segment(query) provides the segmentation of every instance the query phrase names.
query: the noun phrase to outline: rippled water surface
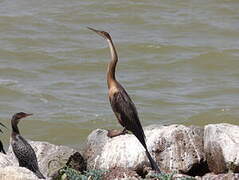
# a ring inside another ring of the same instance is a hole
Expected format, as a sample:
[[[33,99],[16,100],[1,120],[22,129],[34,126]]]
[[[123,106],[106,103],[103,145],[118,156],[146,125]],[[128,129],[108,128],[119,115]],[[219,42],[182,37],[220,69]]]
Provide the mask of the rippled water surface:
[[[112,36],[117,48],[120,59],[117,70],[117,77],[127,90],[136,104],[143,125],[181,123],[187,125],[201,125],[225,122],[239,125],[239,2],[234,0],[210,0],[194,0],[170,1],[166,0],[128,1],[124,0],[120,1],[113,0],[108,2],[101,0],[86,1],[76,0],[50,0],[31,1],[27,0],[0,0],[0,121],[9,126],[9,130],[5,130],[1,137],[6,145],[9,141],[10,129],[10,118],[15,112],[24,111],[35,115],[25,119],[20,123],[20,130],[25,137],[34,140],[41,140],[78,147],[82,147],[88,134],[95,128],[120,128],[112,112],[108,101],[105,71],[109,60],[109,51],[106,41],[86,28],[88,26],[108,31]]]

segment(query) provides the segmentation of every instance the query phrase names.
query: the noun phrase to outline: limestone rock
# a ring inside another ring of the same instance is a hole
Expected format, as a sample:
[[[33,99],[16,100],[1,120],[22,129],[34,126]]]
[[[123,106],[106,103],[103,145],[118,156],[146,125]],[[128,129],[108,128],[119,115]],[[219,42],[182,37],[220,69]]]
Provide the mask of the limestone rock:
[[[195,180],[194,178],[188,175],[182,174],[171,173],[165,174],[164,173],[160,174],[155,174],[155,172],[153,171],[149,171],[145,178],[143,179],[148,180]]]
[[[33,141],[29,141],[28,139],[28,141],[33,148],[35,152],[37,157],[40,170],[45,177],[50,176],[52,176],[55,172],[56,171],[65,165],[68,159],[72,154],[76,152],[74,149],[64,146],[60,146],[51,144],[47,142]],[[1,154],[3,153],[0,153],[0,167],[4,167],[13,166],[15,167],[16,171],[21,170],[27,168],[16,168],[19,166],[16,158],[12,150],[11,146],[10,146],[6,156]],[[26,171],[18,172],[15,173],[23,173]]]
[[[196,127],[186,127],[182,125],[159,126],[153,125],[145,128],[146,141],[149,151],[154,159],[156,155],[157,164],[158,163],[162,171],[168,173],[175,171],[192,174],[199,169],[208,171],[205,162],[205,156],[203,150],[203,129]],[[115,167],[120,167],[136,169],[143,166],[149,166],[148,160],[145,154],[145,150],[134,135],[130,134],[122,135],[111,139],[107,137],[107,130],[96,129],[88,136],[86,148],[84,156],[87,161],[88,168],[105,169],[109,169]]]
[[[134,171],[120,167],[116,167],[109,169],[109,171],[104,174],[103,180],[137,180],[139,179],[139,175]]]
[[[196,180],[238,180],[239,178],[239,174],[230,173],[224,174],[218,174],[218,175],[211,173],[209,173],[207,174],[202,177],[197,177]]]
[[[12,165],[14,163],[12,161],[8,159],[8,156],[2,153],[0,153],[0,168],[1,168]]]
[[[37,176],[34,173],[27,169],[22,167],[11,166],[7,166],[2,168],[1,167],[0,174],[0,179],[3,180],[38,180]]]
[[[163,126],[162,129],[154,128],[151,133],[151,136],[158,136],[164,138],[164,150],[161,152],[157,150],[163,145],[157,145],[154,147],[156,152],[157,161],[159,161],[161,169],[165,172],[170,173],[175,172],[180,172],[191,175],[199,175],[203,174],[208,171],[207,165],[206,164],[205,155],[203,151],[203,129],[195,126],[188,127],[181,125],[172,125],[168,126]]]
[[[211,171],[217,174],[227,172],[228,170],[239,173],[239,126],[228,124],[222,123],[224,124],[213,124],[205,126],[204,137],[204,149],[206,156],[209,168]]]

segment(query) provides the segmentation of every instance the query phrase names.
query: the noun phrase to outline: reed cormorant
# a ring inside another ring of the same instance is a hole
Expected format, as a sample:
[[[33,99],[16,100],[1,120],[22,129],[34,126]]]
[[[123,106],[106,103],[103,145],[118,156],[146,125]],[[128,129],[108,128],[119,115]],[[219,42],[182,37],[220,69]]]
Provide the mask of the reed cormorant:
[[[116,80],[115,75],[116,63],[117,65],[118,58],[116,50],[110,35],[107,32],[103,31],[96,30],[88,27],[88,29],[89,29],[95,32],[102,37],[107,40],[110,50],[111,57],[112,59],[108,65],[107,72],[107,76],[108,94],[110,103],[113,111],[119,122],[124,128],[121,132],[117,133],[113,131],[109,131],[108,136],[110,137],[114,137],[123,134],[125,134],[127,130],[132,132],[137,138],[146,150],[146,154],[150,162],[152,169],[156,171],[158,173],[160,173],[160,170],[158,166],[149,153],[147,147],[145,140],[145,135],[141,124],[139,120],[138,114],[135,106],[129,95],[128,95],[126,91],[120,83]]]
[[[36,155],[34,150],[28,142],[21,136],[19,131],[18,126],[17,126],[20,120],[21,119],[31,115],[33,114],[28,114],[23,112],[19,112],[14,115],[11,120],[12,129],[11,140],[11,145],[14,153],[18,160],[19,164],[20,167],[24,167],[30,170],[35,173],[36,176],[41,179],[45,179],[45,178],[42,174],[39,169]]]

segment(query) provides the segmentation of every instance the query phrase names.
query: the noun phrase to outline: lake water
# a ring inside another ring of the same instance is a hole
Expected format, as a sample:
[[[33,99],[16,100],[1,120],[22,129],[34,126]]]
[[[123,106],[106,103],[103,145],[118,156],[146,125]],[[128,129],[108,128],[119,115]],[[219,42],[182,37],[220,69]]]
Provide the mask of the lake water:
[[[0,137],[7,146],[10,134],[10,118],[14,113],[22,111],[35,114],[23,120],[19,125],[21,133],[28,139],[46,141],[57,144],[69,145],[73,147],[82,148],[89,133],[96,128],[121,128],[112,112],[107,96],[106,73],[107,64],[110,60],[108,47],[106,41],[85,27],[89,26],[98,29],[107,31],[111,34],[118,51],[119,59],[117,71],[117,78],[126,89],[134,101],[138,110],[141,121],[144,126],[151,124],[173,124],[198,125],[202,126],[209,123],[228,123],[239,124],[239,1],[229,0],[180,0],[170,1],[166,0],[128,1],[124,0],[120,1],[114,0],[110,1],[96,0],[89,1],[73,0],[41,0],[37,1],[23,0],[0,0],[0,121],[9,127]]]

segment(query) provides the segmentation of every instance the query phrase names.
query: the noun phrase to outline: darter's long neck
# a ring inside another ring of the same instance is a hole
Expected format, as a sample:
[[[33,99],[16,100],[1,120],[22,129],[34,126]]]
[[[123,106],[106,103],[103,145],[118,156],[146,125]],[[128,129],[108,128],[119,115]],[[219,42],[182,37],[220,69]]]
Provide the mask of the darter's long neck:
[[[112,40],[111,39],[107,39],[107,41],[109,45],[111,57],[111,60],[109,64],[108,63],[107,74],[107,80],[108,88],[110,88],[114,83],[115,85],[116,80],[115,75],[116,66],[118,61],[118,58],[116,50]]]

